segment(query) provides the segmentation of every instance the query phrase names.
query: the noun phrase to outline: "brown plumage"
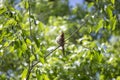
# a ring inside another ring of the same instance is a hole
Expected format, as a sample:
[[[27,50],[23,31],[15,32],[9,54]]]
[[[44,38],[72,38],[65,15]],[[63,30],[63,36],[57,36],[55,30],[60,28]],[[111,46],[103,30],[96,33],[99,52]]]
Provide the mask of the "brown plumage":
[[[58,36],[57,42],[62,48],[63,55],[65,55],[64,50],[65,39],[64,38],[64,34],[63,31],[59,37]]]

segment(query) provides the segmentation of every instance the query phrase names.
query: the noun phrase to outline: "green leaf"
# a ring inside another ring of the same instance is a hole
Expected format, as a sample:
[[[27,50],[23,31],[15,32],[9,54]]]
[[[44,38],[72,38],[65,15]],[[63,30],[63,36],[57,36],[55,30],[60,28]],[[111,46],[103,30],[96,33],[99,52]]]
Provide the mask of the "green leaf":
[[[113,14],[112,13],[112,6],[110,5],[108,5],[106,9],[106,11],[110,18],[111,18]]]
[[[110,19],[110,23],[112,30],[115,30],[117,21],[116,18],[116,16],[115,16]]]
[[[0,57],[3,56],[3,50],[1,48],[0,53]]]
[[[5,42],[4,47],[10,46],[9,45],[9,43],[7,42]]]
[[[38,48],[39,46],[40,48],[40,40],[35,37],[33,37],[34,40]]]
[[[24,52],[19,48],[17,49],[18,53],[18,57],[21,57],[22,56],[22,52]]]
[[[43,76],[43,80],[49,80],[48,76],[45,74],[41,75]]]
[[[112,27],[112,30],[115,30],[117,21],[115,20]]]
[[[41,58],[43,55],[43,54],[39,49],[36,51],[40,51],[38,53],[40,56]]]
[[[25,80],[27,75],[28,69],[24,69],[24,70],[21,75],[22,75],[22,80]]]
[[[35,58],[35,56],[33,54],[30,58],[31,63]]]
[[[40,32],[41,31],[44,30],[44,24],[41,22],[40,21],[38,25],[39,27]]]
[[[31,44],[31,40],[27,38],[26,40],[27,44]]]
[[[89,8],[93,6],[95,4],[92,2],[88,4],[88,6]]]
[[[96,2],[97,4],[99,0],[96,0]]]
[[[22,48],[23,52],[27,50],[27,46],[24,42],[22,45]]]
[[[18,11],[16,16],[15,14],[15,20],[19,22],[22,22],[22,16]]]
[[[96,27],[96,34],[103,26],[103,19],[101,19]]]
[[[116,80],[120,80],[120,75],[119,77],[118,75]]]
[[[5,26],[13,25],[17,25],[17,23],[15,19],[12,18],[10,19],[6,22]]]
[[[2,14],[7,11],[6,7],[1,7],[0,10],[0,14]]]
[[[42,63],[46,62],[44,60],[44,57],[39,57],[40,62]]]
[[[10,49],[11,54],[14,50],[14,47],[12,45],[10,48]]]
[[[36,74],[37,80],[43,80],[43,79],[42,75],[41,75],[37,73]]]
[[[25,8],[28,9],[29,7],[28,1],[25,1]]]
[[[107,29],[110,30],[111,28],[110,24],[109,26],[108,24]]]
[[[4,29],[3,28],[3,25],[0,25],[0,30]]]
[[[111,0],[112,4],[116,3],[115,2],[115,0]]]

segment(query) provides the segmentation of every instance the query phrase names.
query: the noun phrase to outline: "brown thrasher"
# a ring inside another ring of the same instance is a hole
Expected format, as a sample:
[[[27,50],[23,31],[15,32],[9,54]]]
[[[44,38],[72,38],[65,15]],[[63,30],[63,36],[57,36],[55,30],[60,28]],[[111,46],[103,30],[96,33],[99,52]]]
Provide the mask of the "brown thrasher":
[[[65,55],[64,48],[65,41],[64,37],[64,33],[62,32],[60,36],[57,37],[57,42],[62,48],[63,55]]]

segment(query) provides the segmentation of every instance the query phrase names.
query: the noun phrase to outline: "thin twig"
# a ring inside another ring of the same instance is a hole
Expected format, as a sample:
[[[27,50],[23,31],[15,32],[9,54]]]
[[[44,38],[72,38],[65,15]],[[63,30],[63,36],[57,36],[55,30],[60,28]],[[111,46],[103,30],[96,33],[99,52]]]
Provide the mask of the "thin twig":
[[[28,7],[29,16],[29,20],[30,32],[30,38],[32,35],[32,31],[31,24],[31,20],[30,19],[31,13],[30,8],[31,10],[30,1],[28,0],[29,8]]]
[[[55,50],[59,48],[61,46],[57,46],[57,47],[46,55],[43,57],[45,58],[55,51]]]
[[[66,40],[65,38],[65,41],[69,40],[76,32],[80,30],[85,23],[85,22],[81,24],[79,28],[74,31]]]
[[[57,46],[56,48],[46,55],[43,57],[46,58],[47,57],[57,49],[61,46]],[[37,61],[36,63],[31,66],[31,71],[34,67],[35,66],[41,61]]]
[[[32,41],[32,35],[31,22],[30,18],[31,14],[30,9],[31,9],[30,5],[30,1],[28,0],[28,4],[29,6],[28,10],[29,14],[29,21],[30,33],[30,38]],[[29,80],[30,75],[31,71],[31,67],[30,56],[30,52],[28,55],[29,57],[28,68],[27,77],[26,75],[26,80]],[[30,50],[32,53],[32,48]]]

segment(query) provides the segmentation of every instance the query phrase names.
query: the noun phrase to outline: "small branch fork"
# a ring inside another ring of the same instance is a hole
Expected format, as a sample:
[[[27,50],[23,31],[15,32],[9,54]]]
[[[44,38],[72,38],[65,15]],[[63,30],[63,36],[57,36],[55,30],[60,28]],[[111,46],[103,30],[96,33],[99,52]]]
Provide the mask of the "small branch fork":
[[[33,61],[31,64],[30,60],[30,56],[32,52],[33,54],[32,45],[30,49],[29,47],[30,51],[30,53],[28,55],[29,58],[28,63],[28,71],[26,76],[26,80],[29,80],[31,71],[33,68],[34,67],[30,65],[33,65]],[[29,6],[28,10],[29,14],[29,24],[30,36],[30,40],[32,40],[32,34],[31,21],[30,19],[31,13],[30,9],[31,10],[30,0],[28,0],[28,4]]]

